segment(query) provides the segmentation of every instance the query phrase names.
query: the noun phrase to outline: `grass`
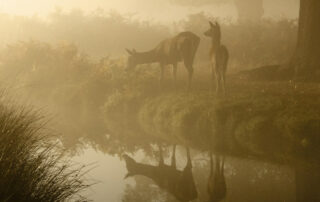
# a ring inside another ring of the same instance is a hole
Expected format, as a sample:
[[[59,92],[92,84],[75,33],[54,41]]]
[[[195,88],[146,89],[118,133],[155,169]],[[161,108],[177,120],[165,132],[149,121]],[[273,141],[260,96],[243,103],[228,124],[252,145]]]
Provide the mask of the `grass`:
[[[0,105],[0,193],[0,201],[43,202],[58,201],[83,200],[85,199],[78,194],[83,190],[89,186],[84,183],[82,178],[84,173],[84,167],[70,167],[71,165],[64,160],[63,153],[58,147],[58,144],[49,139],[45,133],[43,121],[37,112],[20,107],[10,106],[1,102]]]

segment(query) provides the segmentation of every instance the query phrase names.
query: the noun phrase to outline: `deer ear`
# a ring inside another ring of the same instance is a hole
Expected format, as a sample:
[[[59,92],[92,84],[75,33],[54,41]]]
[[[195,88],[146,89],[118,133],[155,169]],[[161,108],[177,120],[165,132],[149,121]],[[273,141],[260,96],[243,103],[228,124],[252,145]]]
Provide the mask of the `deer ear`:
[[[126,179],[133,176],[133,174],[129,173],[127,173],[124,178],[125,179]]]
[[[214,25],[210,20],[209,22],[210,26],[213,27],[214,27]]]
[[[126,48],[126,51],[130,54],[128,55],[133,55],[133,52]]]

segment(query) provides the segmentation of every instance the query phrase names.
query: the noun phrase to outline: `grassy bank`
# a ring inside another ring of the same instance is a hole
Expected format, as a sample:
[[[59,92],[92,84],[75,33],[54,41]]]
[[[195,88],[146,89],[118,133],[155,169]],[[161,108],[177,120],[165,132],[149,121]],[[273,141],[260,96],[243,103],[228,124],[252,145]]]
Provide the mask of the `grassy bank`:
[[[295,84],[288,82],[247,82],[240,79],[232,79],[228,85],[228,95],[224,98],[220,98],[208,90],[194,91],[190,93],[167,91],[157,94],[145,94],[116,104],[104,114],[111,131],[115,134],[119,133],[123,136],[129,132],[138,134],[146,139],[152,137],[154,141],[163,140],[170,143],[186,144],[200,150],[210,150],[241,157],[257,157],[274,161],[286,163],[302,159],[309,161],[319,161],[319,152],[320,138],[318,134],[320,127],[320,113],[318,84]],[[196,89],[202,89],[198,85]]]

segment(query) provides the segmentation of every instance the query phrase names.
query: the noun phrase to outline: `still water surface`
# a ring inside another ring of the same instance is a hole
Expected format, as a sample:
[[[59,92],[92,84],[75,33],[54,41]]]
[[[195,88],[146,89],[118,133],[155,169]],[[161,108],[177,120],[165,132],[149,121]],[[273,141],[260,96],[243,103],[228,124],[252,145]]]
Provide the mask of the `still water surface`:
[[[295,196],[294,173],[290,167],[277,165],[248,159],[240,159],[229,157],[226,160],[225,171],[227,187],[227,197],[226,201],[235,201],[239,202],[244,201],[282,201],[295,201]],[[90,148],[87,148],[77,155],[73,157],[73,161],[84,164],[94,164],[92,170],[87,174],[87,178],[97,183],[84,193],[91,200],[99,202],[121,202],[125,191],[126,185],[130,184],[135,187],[135,178],[123,179],[127,171],[124,161],[117,157],[108,155]],[[196,182],[198,191],[202,194],[206,194],[206,192],[201,190],[206,188],[205,185],[207,181],[206,177],[208,173],[207,155],[205,154],[193,151],[193,152],[194,176]],[[186,159],[182,149],[177,155],[177,165],[180,170],[184,167]],[[146,161],[141,151],[133,157],[137,162]],[[150,164],[156,165],[158,160],[150,160],[148,157]],[[165,160],[168,164],[170,160],[168,156]]]
[[[86,149],[80,154],[73,157],[73,161],[79,163],[83,164],[88,165],[94,164],[92,170],[88,173],[86,177],[91,180],[97,183],[90,188],[85,194],[88,198],[94,201],[101,202],[117,202],[121,201],[123,191],[127,183],[133,183],[133,179],[129,179],[125,180],[123,179],[125,175],[126,171],[125,163],[118,158],[118,157],[107,155],[101,152],[97,151],[93,149]]]

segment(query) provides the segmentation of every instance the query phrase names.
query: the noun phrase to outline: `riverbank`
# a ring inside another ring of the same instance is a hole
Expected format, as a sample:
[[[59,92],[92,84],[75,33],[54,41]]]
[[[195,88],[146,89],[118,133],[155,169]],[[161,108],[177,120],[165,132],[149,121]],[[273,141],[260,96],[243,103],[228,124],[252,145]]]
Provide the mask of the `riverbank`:
[[[319,85],[315,83],[269,82],[249,82],[238,79],[228,82],[228,92],[225,98],[219,97],[207,90],[187,92],[179,92],[168,89],[156,94],[139,92],[138,96],[133,96],[128,99],[128,95],[123,94],[127,99],[121,102],[113,102],[112,108],[107,108],[104,117],[110,131],[114,133],[121,133],[125,136],[130,131],[129,137],[133,137],[133,133],[140,134],[140,139],[148,137],[157,141],[161,140],[171,143],[185,144],[199,150],[210,150],[238,157],[250,157],[269,160],[281,163],[291,163],[297,161],[319,162],[319,150],[320,140],[318,133],[320,126],[320,107],[319,102],[320,94]],[[122,97],[121,92],[117,97]]]

